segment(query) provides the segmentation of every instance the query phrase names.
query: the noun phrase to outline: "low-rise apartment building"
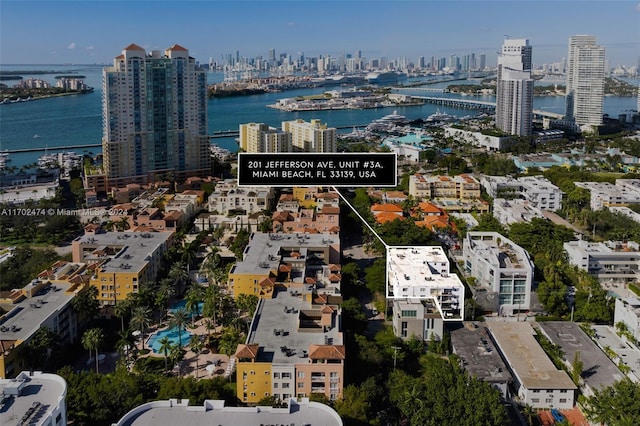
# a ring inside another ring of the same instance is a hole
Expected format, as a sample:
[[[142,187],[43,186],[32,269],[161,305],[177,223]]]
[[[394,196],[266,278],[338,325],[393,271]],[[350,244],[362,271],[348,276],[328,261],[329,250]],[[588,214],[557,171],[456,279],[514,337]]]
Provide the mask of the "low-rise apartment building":
[[[510,225],[514,223],[525,222],[529,222],[535,218],[544,218],[542,211],[527,200],[517,199],[513,199],[495,198],[493,201],[493,215],[502,225]]]
[[[497,232],[468,232],[463,243],[463,256],[465,273],[475,278],[475,292],[488,293],[488,300],[492,301],[492,306],[482,306],[486,309],[501,314],[509,314],[529,310],[531,305],[531,290],[533,281],[534,265],[527,251]]]
[[[268,406],[250,407],[225,407],[225,400],[205,400],[202,406],[191,406],[188,399],[157,401],[146,403],[134,408],[117,422],[113,426],[146,426],[152,424],[156,426],[174,426],[178,424],[189,425],[229,425],[233,424],[260,425],[275,425],[316,424],[330,426],[342,426],[343,422],[337,412],[327,405],[311,401],[307,398],[292,398],[284,402],[288,405],[282,408]],[[312,419],[312,423],[308,422]]]
[[[314,394],[322,394],[332,401],[341,397],[344,385],[344,370],[345,350],[341,328],[341,312],[337,305],[325,304],[317,305],[311,303],[311,299],[304,293],[291,290],[284,290],[275,292],[273,299],[261,299],[255,313],[246,343],[239,345],[235,354],[237,373],[237,397],[243,402],[254,405],[263,398],[271,396],[280,401],[287,401],[293,397],[308,397]]]
[[[480,180],[481,185],[485,188],[487,194],[493,198],[514,199],[520,199],[527,200],[532,206],[541,210],[548,210],[552,211],[559,210],[562,206],[562,201],[563,193],[560,189],[545,178],[541,176],[528,176],[517,178],[498,176],[483,176]]]
[[[293,211],[284,210],[275,212],[272,217],[273,232],[294,233],[320,233],[335,234],[339,233],[339,217],[340,211],[339,207],[326,206],[321,209],[297,209]]]
[[[574,182],[576,186],[590,191],[590,208],[593,210],[601,210],[602,208],[628,206],[630,204],[640,204],[640,179],[616,179],[615,184],[604,182]]]
[[[640,280],[640,245],[634,241],[622,242],[618,241],[594,242],[590,242],[583,240],[564,242],[563,247],[567,254],[569,263],[585,271],[597,278],[599,282],[631,282]]]
[[[450,127],[444,127],[445,134],[445,138],[449,138],[449,137],[481,147],[485,148],[489,151],[498,151],[507,148],[511,143],[512,137],[508,136],[488,135],[478,131],[471,131]]]
[[[272,234],[253,232],[243,255],[243,259],[235,264],[229,272],[228,291],[235,299],[241,294],[252,294],[262,298],[273,298],[278,287],[294,288],[303,292],[316,291],[322,293],[339,294],[341,277],[340,272],[340,243],[338,235],[316,234]]]
[[[23,288],[0,294],[0,308],[6,312],[0,320],[0,378],[7,378],[14,377],[18,372],[27,367],[23,351],[25,347],[39,328],[45,327],[56,333],[62,343],[72,343],[78,339],[78,326],[76,314],[71,305],[71,301],[77,294],[85,289],[89,278],[87,269],[85,265],[66,262],[56,262],[52,267],[40,274],[42,278],[35,279]]]
[[[441,340],[444,332],[444,322],[441,314],[432,300],[426,299],[422,300],[416,299],[395,299],[393,302],[393,311],[392,322],[395,335],[405,340],[409,340],[414,336],[426,341],[432,338],[436,340]]]
[[[436,246],[417,246],[413,247],[387,247],[387,297],[397,299],[407,299],[428,300],[435,308],[443,320],[450,321],[462,320],[464,316],[464,286],[456,274],[450,272],[450,266],[449,261],[442,247]],[[398,330],[402,332],[402,326]]]
[[[158,271],[164,254],[172,245],[174,233],[170,232],[106,232],[80,236],[72,241],[72,253],[73,261],[85,263],[96,272],[89,283],[98,289],[98,300],[101,305],[114,305],[120,301],[124,301],[130,293],[138,292],[141,284],[155,280]]]
[[[67,426],[67,411],[66,406],[67,384],[63,377],[53,374],[45,373],[38,371],[22,371],[14,379],[0,379],[0,425],[34,425]]]
[[[614,324],[623,323],[627,329],[636,340],[640,341],[640,298],[634,297],[622,299],[617,298],[615,299],[614,320]]]
[[[493,321],[487,323],[489,330],[513,376],[515,389],[521,403],[539,409],[570,409],[574,406],[577,388],[571,379],[565,371],[557,369],[534,337],[535,332],[529,322],[501,322]]]
[[[250,187],[248,186],[238,187],[237,180],[231,179],[227,179],[217,184],[215,190],[209,197],[209,203],[208,208],[210,212],[216,212],[223,215],[238,214],[247,214],[260,212],[271,209],[274,199],[274,191],[272,187]]]
[[[417,200],[428,199],[443,198],[468,200],[480,198],[481,192],[481,186],[477,179],[470,175],[466,174],[451,177],[439,175],[429,176],[418,173],[409,177],[409,194]]]

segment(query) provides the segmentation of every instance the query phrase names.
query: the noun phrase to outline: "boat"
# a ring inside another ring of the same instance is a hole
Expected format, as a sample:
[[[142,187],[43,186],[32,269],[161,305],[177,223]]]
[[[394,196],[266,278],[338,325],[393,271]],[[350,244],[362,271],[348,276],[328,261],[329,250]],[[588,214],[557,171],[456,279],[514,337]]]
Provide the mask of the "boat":
[[[3,170],[8,162],[11,161],[8,157],[9,157],[9,153],[5,151],[0,151],[0,170]]]
[[[426,120],[427,122],[431,122],[450,121],[457,120],[456,116],[441,112],[438,108],[435,113],[429,116]]]
[[[407,79],[407,74],[397,72],[393,71],[389,71],[385,72],[372,72],[367,74],[365,78],[369,84],[395,84],[399,82]]]
[[[33,137],[33,139],[36,139],[42,137],[40,135],[36,134],[34,134]]]

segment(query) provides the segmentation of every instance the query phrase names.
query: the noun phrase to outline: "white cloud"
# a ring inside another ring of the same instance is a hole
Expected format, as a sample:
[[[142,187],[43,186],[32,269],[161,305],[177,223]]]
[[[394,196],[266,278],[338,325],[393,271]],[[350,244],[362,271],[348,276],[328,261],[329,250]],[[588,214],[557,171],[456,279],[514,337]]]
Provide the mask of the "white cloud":
[[[70,43],[67,47],[67,49],[71,49],[69,50],[75,49],[76,45],[76,44],[77,43],[74,42]]]
[[[94,50],[94,46],[92,45],[89,46],[88,47],[87,45],[86,50],[90,51]]]

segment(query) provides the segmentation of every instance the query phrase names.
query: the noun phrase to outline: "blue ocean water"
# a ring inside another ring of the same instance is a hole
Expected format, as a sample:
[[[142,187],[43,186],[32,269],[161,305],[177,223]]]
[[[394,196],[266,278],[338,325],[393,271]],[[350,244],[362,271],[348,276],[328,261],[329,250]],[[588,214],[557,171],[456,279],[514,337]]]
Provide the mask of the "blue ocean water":
[[[102,120],[101,103],[102,99],[101,78],[103,65],[72,66],[68,65],[1,65],[1,70],[51,70],[52,74],[21,74],[25,78],[39,78],[54,83],[56,75],[72,72],[85,76],[85,83],[95,88],[93,93],[60,97],[4,105],[0,105],[0,150],[35,147],[51,149],[55,147],[101,143],[102,131]],[[317,118],[331,126],[344,126],[365,125],[394,111],[410,119],[425,118],[438,110],[459,116],[473,115],[474,111],[426,104],[421,106],[357,110],[341,110],[286,112],[266,107],[282,98],[316,94],[334,88],[315,88],[247,96],[210,99],[208,105],[208,127],[210,135],[217,131],[236,130],[241,123],[260,122],[279,127],[283,121],[299,118],[306,120]],[[635,109],[637,101],[632,97],[605,97],[605,113],[615,116],[626,110]],[[535,97],[534,108],[560,113],[564,113],[564,97]],[[35,162],[43,152],[11,154],[11,165],[18,166]],[[221,138],[214,141],[222,148],[237,151],[237,144],[233,138]],[[427,96],[459,97],[459,95],[424,92],[407,92],[403,93]],[[224,80],[222,73],[208,73],[209,84]],[[79,153],[95,154],[101,151],[100,147],[74,149]],[[496,101],[494,96],[465,98],[490,101]],[[436,83],[430,87],[443,88],[452,83]],[[12,86],[16,81],[3,81]]]

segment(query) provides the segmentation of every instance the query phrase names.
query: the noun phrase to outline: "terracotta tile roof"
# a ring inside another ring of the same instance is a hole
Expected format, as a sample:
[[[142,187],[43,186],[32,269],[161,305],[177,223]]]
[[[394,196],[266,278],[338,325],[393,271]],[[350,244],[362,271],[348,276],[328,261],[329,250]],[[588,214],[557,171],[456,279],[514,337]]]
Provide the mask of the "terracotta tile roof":
[[[341,280],[341,275],[339,274],[331,274],[329,277],[329,281],[332,282],[337,282]]]
[[[316,280],[314,278],[310,277],[305,277],[305,283],[310,284],[315,284],[316,282]]]
[[[418,206],[418,208],[423,211],[421,212],[428,213],[435,213],[444,214],[443,210],[439,207],[431,203],[425,202],[420,202]]]
[[[275,282],[274,279],[269,277],[270,278],[266,278],[259,282],[259,285],[262,286],[274,287],[275,286]]]
[[[172,50],[181,51],[187,51],[189,50],[177,44],[175,44],[166,50],[170,51]]]
[[[120,60],[125,59],[125,56],[122,54],[117,56],[114,58]]]
[[[5,352],[10,350],[13,349],[16,342],[16,340],[0,340],[0,352],[5,353]]]
[[[426,227],[431,230],[436,227],[441,228],[445,228],[450,225],[447,217],[439,216],[424,216],[424,220],[415,222],[417,226]]]
[[[292,219],[289,211],[281,211],[283,212],[278,212],[274,213],[274,215],[272,219],[273,221],[282,222],[288,221]]]
[[[321,310],[322,313],[333,313],[334,311],[334,309],[330,306],[326,305],[322,307]]]
[[[167,220],[179,220],[183,215],[183,213],[179,211],[175,210],[165,214],[164,219]]]
[[[333,232],[336,233],[340,231],[340,227],[336,226],[332,226],[334,227],[329,228],[329,232]]]
[[[324,206],[321,211],[322,214],[339,214],[340,212],[340,208],[338,207],[328,206]]]
[[[238,359],[244,358],[253,359],[257,358],[259,348],[259,344],[239,344],[235,356]]]
[[[388,212],[384,212],[375,216],[375,220],[379,223],[384,223],[389,222],[395,220],[404,220],[404,217],[400,216],[395,213]]]
[[[371,211],[378,212],[401,212],[403,211],[401,207],[394,204],[375,204],[371,207]]]
[[[48,269],[39,273],[37,277],[43,279],[52,277],[54,274],[54,272],[52,270]]]
[[[291,272],[292,269],[290,265],[288,264],[281,264],[279,267],[279,272]]]
[[[407,197],[408,196],[401,191],[387,191],[386,194],[387,198],[391,198],[406,199]]]
[[[321,232],[314,228],[308,228],[308,227],[304,229],[304,233],[311,234],[321,234],[319,233]]]
[[[329,266],[329,270],[333,272],[339,272],[341,270],[341,266],[337,264],[331,264],[327,266]]]
[[[130,51],[128,50],[140,50],[144,51],[145,50],[141,47],[133,43],[122,50]]]
[[[291,194],[281,194],[279,201],[293,201],[293,195]]]
[[[345,347],[342,345],[335,346],[333,345],[313,345],[313,344],[309,346],[309,358],[313,360],[314,359],[332,359],[345,360]]]

